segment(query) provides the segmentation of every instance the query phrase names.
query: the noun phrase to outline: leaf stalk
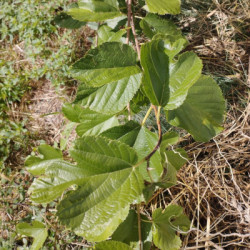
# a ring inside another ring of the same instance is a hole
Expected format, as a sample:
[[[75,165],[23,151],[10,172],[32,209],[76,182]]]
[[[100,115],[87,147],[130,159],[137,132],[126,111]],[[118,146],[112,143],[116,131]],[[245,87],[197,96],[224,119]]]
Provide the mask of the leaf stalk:
[[[144,125],[152,110],[153,109],[151,105],[147,112],[141,124],[143,127]]]
[[[141,227],[141,223],[140,208],[140,204],[137,204],[137,211],[138,225],[138,229],[139,243],[139,249],[142,250],[142,240]]]

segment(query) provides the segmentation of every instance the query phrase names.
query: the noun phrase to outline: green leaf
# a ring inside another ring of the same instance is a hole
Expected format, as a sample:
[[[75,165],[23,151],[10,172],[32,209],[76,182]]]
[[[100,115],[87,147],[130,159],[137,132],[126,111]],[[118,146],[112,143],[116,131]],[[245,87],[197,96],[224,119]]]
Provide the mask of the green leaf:
[[[77,103],[90,108],[90,109],[100,113],[107,114],[114,114],[122,111],[131,100],[136,93],[140,87],[141,81],[141,73],[128,77],[124,78],[118,81],[107,84],[99,88],[91,89],[83,87],[82,89],[86,88],[80,92],[77,97]],[[90,93],[88,96],[88,92]]]
[[[41,249],[48,235],[47,230],[44,224],[38,221],[33,221],[31,225],[27,223],[19,223],[16,227],[16,229],[19,234],[34,238],[33,243],[31,247],[31,250],[37,250]]]
[[[64,114],[69,120],[80,123],[81,124],[77,126],[76,131],[79,136],[88,135],[97,135],[110,128],[119,125],[117,117],[116,117],[112,115],[107,115],[98,113],[87,108],[83,109],[80,105],[76,105],[69,104],[65,105],[64,105],[62,110]]]
[[[142,28],[144,33],[150,38],[154,38],[152,37],[157,34],[170,35],[175,38],[182,37],[182,32],[177,27],[171,20],[163,19],[158,16],[154,14],[149,13],[146,17],[144,17],[140,23],[141,28]]]
[[[82,22],[74,19],[69,15],[65,13],[62,12],[56,16],[54,20],[55,24],[62,28],[73,29],[77,29],[85,25],[86,23],[87,22]]]
[[[157,134],[150,132],[148,129],[133,121],[130,121],[124,125],[115,127],[102,133],[102,135],[111,139],[115,139],[123,142],[129,145],[134,147],[138,155],[140,161],[152,151],[157,144],[158,140]],[[152,176],[154,181],[157,182],[162,174],[161,156],[159,150],[153,155],[150,160],[150,172]],[[174,131],[163,137],[163,145],[174,144],[177,139],[178,142],[178,135]],[[146,169],[146,162],[142,164],[141,172],[147,181],[151,181]],[[160,150],[164,151],[163,149]]]
[[[116,229],[121,222],[126,218],[129,211],[129,207],[131,203],[139,203],[143,200],[142,191],[144,187],[144,180],[140,173],[140,167],[133,167],[137,162],[137,156],[134,149],[125,144],[118,141],[112,141],[103,137],[86,136],[77,140],[75,147],[71,152],[72,157],[79,163],[76,166],[60,160],[51,160],[51,164],[46,166],[45,175],[36,180],[31,186],[32,200],[39,202],[47,202],[61,195],[63,191],[73,185],[80,186],[77,190],[69,192],[69,193],[58,206],[58,215],[61,222],[69,228],[73,229],[77,234],[82,236],[89,241],[102,241],[107,239]]]
[[[128,246],[128,245],[121,242],[115,241],[109,241],[111,240],[107,241],[101,242],[95,245],[94,249],[97,250],[131,250],[133,249]]]
[[[79,21],[90,22],[99,22],[114,18],[123,15],[118,9],[117,3],[116,1],[108,0],[81,0],[79,3],[79,8],[72,8],[67,11],[67,13],[75,19]]]
[[[118,140],[127,144],[132,147],[133,147],[139,132],[141,128],[141,125],[133,121],[130,121],[125,124],[120,126],[112,127],[114,128],[109,129],[101,134],[103,136],[109,138],[113,140]]]
[[[38,147],[38,149],[39,153],[43,155],[44,159],[49,160],[49,159],[53,159],[62,158],[63,156],[63,155],[60,149],[55,148],[50,146],[46,144],[43,144]]]
[[[118,141],[113,141],[103,137],[84,136],[86,137],[81,138],[76,141],[74,149],[70,151],[72,158],[77,161],[79,168],[80,166],[86,175],[92,175],[110,172],[124,169],[129,168],[137,162],[137,155],[134,149],[125,144]]]
[[[143,191],[143,194],[146,205],[148,205],[152,198],[154,194],[158,189],[161,186],[157,184],[160,182],[154,182],[156,183],[154,183],[149,184],[148,182]]]
[[[72,73],[73,77],[81,81],[90,86],[95,87],[99,87],[104,85],[110,83],[135,75],[141,72],[140,68],[137,65],[136,57],[137,58],[136,52],[133,49],[133,48],[125,44],[117,42],[109,42],[101,45],[96,48],[89,50],[87,54],[72,66]]]
[[[129,205],[132,203],[140,203],[143,199],[141,195],[144,186],[143,179],[138,170],[140,169],[131,167],[107,173],[91,176],[85,179],[86,181],[79,189],[71,193],[59,204],[57,214],[61,222],[68,227],[72,228],[78,235],[82,236],[89,241],[102,241],[107,239],[115,231],[118,226],[127,216],[129,209]],[[103,165],[104,169],[107,166]]]
[[[178,36],[176,38],[176,36],[160,34],[156,34],[153,38],[154,40],[158,40],[159,39],[164,40],[165,53],[168,55],[170,62],[172,62],[173,58],[180,52],[188,45],[188,42],[186,38]]]
[[[136,114],[140,112],[141,111],[143,106],[145,107],[146,106],[148,107],[150,105],[150,101],[149,100],[144,93],[143,89],[141,87],[137,92],[133,98],[130,103],[130,105],[132,112]]]
[[[168,14],[179,14],[180,12],[180,8],[181,4],[180,0],[146,0],[146,2],[149,12],[156,13],[161,15]]]
[[[46,161],[44,173],[45,175],[39,178],[34,180],[28,191],[30,195],[31,200],[37,203],[48,203],[61,196],[64,191],[71,186],[75,184],[80,184],[86,176],[84,170],[74,165],[62,160],[49,160],[51,161]]]
[[[141,82],[141,71],[136,62],[136,54],[132,48],[127,45],[116,42],[112,42],[108,43],[105,43],[95,49],[90,50],[86,56],[78,61],[73,66],[72,72],[75,78],[85,82],[89,86],[98,88],[91,88],[84,86],[80,87],[80,92],[77,97],[77,102],[97,112],[107,114],[113,114],[123,110],[139,89]]]
[[[141,64],[144,70],[143,80],[143,84],[144,90],[147,96],[150,100],[152,104],[159,106],[164,106],[168,103],[169,95],[169,60],[168,56],[164,52],[164,42],[161,40],[154,40],[145,44],[141,48]]]
[[[77,161],[78,165],[74,165],[62,160],[54,160],[46,161],[44,165],[44,175],[33,182],[29,190],[31,194],[31,199],[35,202],[46,203],[51,201],[58,197],[69,187],[75,184],[80,185],[87,176],[104,173],[111,172],[115,170],[132,167],[131,166],[137,162],[137,156],[134,150],[125,144],[115,141],[111,141],[101,137],[95,137],[87,136],[82,138],[81,138],[76,141],[74,150],[71,150],[71,156]],[[36,167],[40,168],[39,164],[33,166],[34,171],[36,171]]]
[[[150,131],[146,128],[142,127],[138,135],[134,145],[134,149],[135,149],[138,155],[139,161],[143,159],[145,157],[150,153],[151,153],[157,144],[158,140],[158,135]],[[161,158],[159,150],[157,150],[154,155],[150,158],[150,173],[154,181],[157,182],[159,179],[162,173],[163,168],[162,167],[161,162]],[[151,180],[147,172],[147,164],[146,162],[142,164],[141,171],[142,174],[147,181],[151,182]]]
[[[224,118],[225,108],[225,101],[223,97],[222,93],[219,87],[215,81],[211,77],[207,76],[202,76],[190,89],[187,97],[185,101],[178,109],[171,111],[167,111],[167,118],[170,124],[174,126],[180,127],[185,129],[193,136],[196,141],[209,141],[213,137],[219,133],[223,129],[221,126]]]
[[[171,110],[175,109],[181,105],[184,101],[186,98],[188,91],[193,84],[198,80],[201,74],[202,66],[202,62],[196,54],[192,52],[186,52],[182,54],[179,57],[178,61],[176,63],[170,64],[170,81],[169,85],[170,91],[170,96],[169,101],[166,107],[164,108],[167,110]]]
[[[61,150],[65,150],[70,143],[69,139],[76,127],[76,123],[74,122],[68,122],[65,127],[61,134],[60,143],[60,148]]]
[[[188,156],[185,150],[181,148],[177,149],[174,150],[176,151],[167,151],[163,154],[165,154],[165,160],[168,166],[169,163],[170,164],[178,171],[187,161],[188,160]]]
[[[166,250],[179,250],[181,246],[181,242],[180,238],[176,234],[176,230],[177,232],[180,228],[182,232],[183,231],[188,231],[190,227],[190,222],[188,218],[188,217],[183,214],[183,210],[180,206],[174,205],[169,205],[163,212],[161,208],[156,209],[153,213],[152,215],[153,223],[153,239],[154,243],[158,248]]]
[[[110,27],[106,25],[102,25],[98,30],[97,35],[98,33],[98,45],[100,45],[106,42],[122,42],[122,37],[126,32],[126,30],[124,29],[120,29],[119,31],[115,32],[114,33]]]
[[[76,123],[80,123],[80,121],[81,113],[82,113],[84,109],[79,105],[76,105],[68,103],[66,104],[64,104],[62,108],[62,111],[65,117],[69,120]]]
[[[39,175],[44,173],[46,168],[47,163],[51,160],[56,159],[62,159],[63,157],[61,150],[50,146],[46,144],[43,144],[38,147],[38,151],[41,155],[41,157],[33,156],[28,156],[26,160],[25,159],[25,164],[27,171],[28,171],[34,175]]]
[[[161,177],[161,181],[157,184],[161,187],[164,188],[168,188],[176,184],[177,182],[177,178],[176,176],[179,169],[187,162],[188,158],[186,151],[184,149],[180,148],[181,149],[176,149],[173,151],[166,151],[162,153],[162,158],[164,161],[163,165],[165,170],[163,175]]]
[[[80,125],[77,126],[76,131],[79,136],[88,135],[97,135],[108,129],[113,127],[119,124],[117,117],[108,115],[101,115],[97,112],[85,109],[84,115],[85,119],[83,117],[80,124]]]
[[[129,245],[133,249],[139,249],[139,245],[138,226],[138,218],[137,214],[135,210],[130,210],[128,215],[124,222],[120,224],[116,231],[114,233],[111,238],[116,241],[120,241]],[[143,243],[143,249],[145,250],[149,250],[151,246],[152,238],[152,234],[151,229],[152,225],[145,215],[140,214],[141,220],[141,239]]]
[[[121,27],[126,25],[127,21],[127,15],[123,15],[125,16],[121,16],[111,19],[105,21],[106,25],[108,26],[115,31],[115,30],[118,31],[122,28]],[[126,11],[127,11],[127,7],[126,6]],[[122,1],[124,0],[120,0]],[[126,5],[126,3],[124,4]]]
[[[99,88],[92,87],[86,86],[88,85],[82,83],[81,85],[80,83],[77,90],[77,94],[75,99],[74,102],[75,103],[85,102],[86,103],[87,98],[88,100],[89,95],[90,95],[98,90]],[[84,100],[86,101],[83,101]]]
[[[29,193],[31,193],[31,199],[37,203],[47,203],[60,196],[68,188],[73,185],[80,185],[86,182],[89,178],[89,176],[112,172],[125,169],[130,168],[137,162],[137,156],[134,150],[125,144],[117,141],[112,141],[102,137],[86,136],[77,140],[74,149],[70,151],[72,157],[76,160],[78,164],[74,165],[62,160],[53,160],[47,161],[45,166],[44,175],[34,181],[29,189]]]

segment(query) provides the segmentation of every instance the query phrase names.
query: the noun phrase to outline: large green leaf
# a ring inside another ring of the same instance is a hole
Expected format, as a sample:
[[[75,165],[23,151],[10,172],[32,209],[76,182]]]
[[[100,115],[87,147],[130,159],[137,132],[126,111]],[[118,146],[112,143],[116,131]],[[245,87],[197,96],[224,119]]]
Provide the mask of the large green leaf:
[[[117,117],[116,117],[112,115],[107,115],[98,113],[87,108],[83,109],[80,105],[69,104],[65,105],[64,105],[62,110],[65,116],[71,121],[81,123],[77,126],[76,131],[79,136],[88,135],[97,135],[110,128],[119,125]]]
[[[116,241],[112,241],[108,240],[110,241],[104,241],[99,243],[95,245],[94,249],[97,250],[132,250],[132,248],[128,245],[124,243]]]
[[[161,40],[154,40],[145,44],[141,48],[141,63],[144,70],[143,80],[143,84],[144,90],[147,96],[150,100],[152,104],[159,106],[164,106],[168,103],[169,95],[169,60],[168,56],[164,52],[164,42]]]
[[[180,206],[174,205],[169,205],[163,212],[161,208],[156,209],[153,213],[152,215],[153,225],[153,239],[154,243],[158,248],[166,250],[179,250],[181,246],[181,242],[180,237],[176,235],[176,230],[177,232],[179,228],[182,231],[188,231],[190,227],[190,222],[188,218],[188,217],[183,214],[183,210]]]
[[[198,80],[201,74],[202,66],[202,62],[196,54],[192,52],[187,52],[180,55],[177,62],[176,63],[170,64],[170,81],[169,85],[170,89],[170,96],[169,101],[165,109],[170,110],[176,109],[178,107],[183,103],[186,98],[188,91],[193,84]]]
[[[33,243],[30,249],[33,250],[37,250],[41,249],[48,235],[47,230],[44,224],[38,221],[33,221],[31,225],[27,223],[19,223],[16,227],[16,229],[19,234],[34,238]]]
[[[44,168],[44,175],[33,182],[29,190],[31,194],[31,199],[36,202],[45,203],[49,202],[60,196],[67,188],[75,184],[80,185],[87,176],[110,172],[122,169],[129,168],[137,162],[137,156],[134,150],[127,145],[116,141],[112,141],[105,138],[99,137],[86,136],[77,140],[74,148],[71,152],[71,156],[76,160],[78,164],[74,165],[59,159],[47,161],[43,164]],[[36,168],[41,168],[39,163],[38,164],[33,165],[33,171],[36,171]]]
[[[126,30],[124,29],[120,29],[120,30],[116,32],[112,31],[112,30],[109,26],[105,25],[102,25],[98,30],[97,34],[98,36],[98,45],[100,45],[106,42],[122,42],[122,37],[126,32]]]
[[[137,214],[134,210],[130,210],[128,215],[125,221],[119,225],[119,226],[112,236],[112,240],[119,241],[120,241],[129,245],[133,249],[139,249],[139,245],[138,226],[138,218]],[[151,246],[152,238],[152,234],[151,230],[152,224],[148,220],[146,216],[141,214],[140,216],[141,218],[141,239],[143,243],[143,249],[145,250],[149,250]]]
[[[130,121],[125,124],[120,126],[112,127],[114,128],[109,129],[101,134],[101,135],[114,140],[118,140],[127,144],[132,147],[133,147],[139,132],[141,128],[141,125],[133,121]]]
[[[148,15],[141,20],[140,25],[144,32],[149,38],[153,38],[153,36],[157,34],[170,35],[175,38],[182,37],[182,33],[177,27],[171,20],[164,19],[154,14],[150,13]]]
[[[127,216],[129,209],[129,205],[132,203],[140,203],[143,199],[141,195],[144,186],[144,182],[138,168],[134,168],[131,166],[127,168],[86,178],[86,182],[77,190],[69,194],[59,205],[57,214],[59,217],[60,221],[68,227],[72,228],[77,234],[82,236],[89,241],[102,241],[107,239],[115,231],[118,226]]]
[[[180,127],[185,129],[193,136],[195,140],[200,141],[208,141],[222,130],[221,124],[222,124],[224,118],[225,106],[225,101],[223,97],[222,93],[219,87],[215,81],[211,77],[207,76],[202,76],[189,90],[187,98],[181,106],[175,110],[167,112],[167,118],[170,124],[174,126]]]
[[[140,167],[133,167],[137,162],[137,156],[134,149],[125,144],[118,141],[113,141],[103,137],[86,136],[77,140],[75,147],[71,152],[72,157],[77,161],[77,165],[73,165],[61,160],[51,160],[51,164],[48,164],[44,175],[35,181],[29,190],[32,194],[32,200],[42,203],[51,201],[62,194],[64,190],[73,185],[77,185],[79,189],[69,192],[65,199],[58,205],[58,214],[59,218],[63,224],[72,229],[78,234],[83,236],[90,241],[101,241],[107,239],[115,231],[118,226],[127,216],[130,203],[138,203],[143,200],[142,191],[144,187],[144,181],[140,171]]]
[[[97,87],[123,79],[141,72],[140,68],[137,66],[137,62],[136,60],[137,56],[133,48],[125,44],[117,42],[109,42],[101,45],[94,49],[89,50],[87,54],[82,58],[75,63],[72,67],[72,73],[73,77],[83,82],[88,85],[93,87]]]
[[[81,0],[79,3],[79,8],[72,8],[67,11],[67,14],[71,15],[73,18],[79,21],[90,22],[99,22],[114,18],[122,15],[123,14],[119,11],[117,1],[107,0]]]
[[[46,144],[43,144],[38,147],[38,152],[42,155],[40,156],[28,156],[26,160],[25,161],[25,165],[27,170],[34,175],[39,175],[44,173],[48,162],[49,162],[54,159],[61,159],[64,157],[63,156],[62,152],[58,149],[50,146]]]
[[[118,81],[107,84],[99,88],[89,88],[85,86],[79,88],[82,90],[78,93],[76,102],[82,105],[90,108],[90,109],[100,113],[107,114],[114,114],[122,111],[131,100],[136,93],[140,87],[141,81],[141,73],[140,73],[122,79]]]
[[[146,3],[149,11],[153,13],[156,13],[161,15],[168,14],[179,14],[180,12],[181,1],[179,0],[146,0]]]
[[[137,137],[135,142],[134,147],[138,155],[139,161],[146,157],[149,153],[150,154],[157,144],[158,140],[158,135],[150,131],[146,128],[142,127]],[[152,177],[153,181],[157,182],[159,179],[162,173],[163,167],[162,169],[161,160],[161,156],[159,150],[157,150],[154,155],[150,158],[150,168],[149,170]],[[151,182],[151,180],[147,172],[147,164],[146,162],[142,164],[141,172],[144,177],[147,181]]]
[[[74,64],[72,71],[74,77],[82,81],[91,87],[85,86],[87,85],[80,86],[80,91],[77,97],[77,102],[97,112],[107,114],[113,114],[118,112],[125,108],[128,103],[133,97],[139,89],[141,81],[141,70],[137,65],[135,51],[127,45],[116,42],[112,42],[108,43],[104,43],[95,49],[90,50],[86,56]]]

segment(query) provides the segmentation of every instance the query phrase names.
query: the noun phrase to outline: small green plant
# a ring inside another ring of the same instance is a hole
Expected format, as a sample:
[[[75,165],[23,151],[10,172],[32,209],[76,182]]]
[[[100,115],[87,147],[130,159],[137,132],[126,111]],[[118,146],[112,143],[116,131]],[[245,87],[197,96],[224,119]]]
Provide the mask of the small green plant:
[[[33,244],[32,245],[30,249],[32,250],[36,250],[40,249],[43,245],[48,235],[47,230],[44,224],[38,221],[33,221],[31,225],[27,223],[20,223],[16,226],[17,232],[21,235],[22,235],[34,238]]]
[[[70,151],[73,162],[65,161],[61,151],[46,145],[39,146],[40,156],[31,156],[26,161],[26,166],[29,172],[40,177],[35,179],[29,190],[31,199],[37,203],[47,203],[62,196],[57,208],[57,215],[62,224],[93,244],[94,249],[151,249],[152,243],[161,250],[180,249],[181,239],[175,232],[184,233],[190,229],[190,222],[180,206],[172,203],[163,209],[151,207],[150,213],[143,214],[143,205],[150,205],[153,193],[160,188],[168,188],[176,184],[176,172],[187,162],[187,154],[184,149],[174,146],[179,140],[179,135],[171,129],[163,133],[163,120],[171,128],[176,127],[185,129],[198,141],[208,141],[221,131],[225,108],[225,102],[221,90],[213,79],[209,76],[202,75],[202,62],[194,52],[180,52],[186,47],[187,42],[173,22],[157,15],[180,13],[180,1],[152,0],[140,1],[133,5],[131,0],[125,1],[106,0],[94,1],[80,1],[57,19],[58,24],[77,27],[94,22],[99,23],[96,40],[96,47],[89,50],[87,54],[72,66],[71,73],[80,83],[75,101],[63,107],[63,113],[69,120],[78,124],[76,130],[79,137]],[[147,124],[147,119],[153,111],[155,117],[156,131],[151,131]],[[140,115],[143,106],[149,108],[140,123],[134,118]],[[126,36],[124,39],[124,22],[126,25]],[[136,51],[132,48],[135,43]],[[145,11],[149,12],[146,16]]]
[[[44,78],[52,82],[55,87],[63,85],[69,80],[69,65],[72,59],[73,45],[70,31],[63,32],[58,30],[53,21],[56,8],[67,2],[62,0],[54,0],[42,5],[40,0],[6,0],[0,2],[0,99],[0,169],[3,169],[5,160],[9,157],[10,152],[17,149],[24,137],[28,135],[23,121],[13,121],[9,115],[14,108],[14,104],[20,102],[25,92],[30,89],[30,84],[39,81]]]

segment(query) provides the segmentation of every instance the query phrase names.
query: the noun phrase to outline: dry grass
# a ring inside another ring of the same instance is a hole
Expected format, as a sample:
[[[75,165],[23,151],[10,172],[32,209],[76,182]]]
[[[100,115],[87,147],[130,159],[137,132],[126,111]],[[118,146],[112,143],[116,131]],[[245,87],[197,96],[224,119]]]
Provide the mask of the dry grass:
[[[178,185],[163,191],[156,197],[154,203],[163,206],[170,203],[176,203],[183,206],[187,215],[192,218],[192,229],[183,238],[183,249],[250,249],[250,181],[250,150],[250,132],[249,119],[250,107],[248,94],[250,85],[249,54],[249,38],[246,34],[250,32],[249,27],[249,1],[231,1],[227,0],[221,1],[195,1],[190,4],[186,1],[186,8],[192,6],[192,13],[195,13],[195,17],[183,17],[181,22],[184,28],[188,27],[190,34],[190,44],[188,49],[193,49],[199,54],[205,64],[204,71],[217,76],[222,76],[222,83],[228,79],[234,80],[234,84],[230,86],[221,85],[221,87],[229,87],[230,91],[227,92],[228,108],[224,131],[208,143],[198,143],[190,141],[186,149],[191,160],[180,170]]]
[[[29,100],[29,102],[23,101],[21,109],[25,111],[24,114],[28,115],[29,121],[26,126],[32,134],[37,134],[37,137],[45,140],[48,144],[52,145],[60,143],[60,137],[65,127],[66,120],[62,114],[61,111],[63,103],[69,102],[73,99],[70,97],[70,93],[67,93],[66,89],[61,89],[58,91],[53,87],[49,81],[44,81],[29,93],[27,98],[27,95],[24,100]],[[70,92],[74,92],[74,87],[70,88]]]
[[[208,248],[209,246],[216,249],[247,249],[250,236],[250,232],[249,228],[250,222],[249,191],[250,191],[249,180],[249,173],[250,159],[249,144],[250,134],[248,117],[250,110],[248,105],[244,110],[240,111],[234,106],[228,115],[228,120],[224,132],[208,143],[192,143],[186,147],[190,157],[191,161],[180,171],[178,185],[162,192],[159,196],[157,202],[164,203],[177,203],[183,206],[187,215],[192,219],[193,226],[189,233],[184,238],[184,248],[189,249]]]

